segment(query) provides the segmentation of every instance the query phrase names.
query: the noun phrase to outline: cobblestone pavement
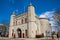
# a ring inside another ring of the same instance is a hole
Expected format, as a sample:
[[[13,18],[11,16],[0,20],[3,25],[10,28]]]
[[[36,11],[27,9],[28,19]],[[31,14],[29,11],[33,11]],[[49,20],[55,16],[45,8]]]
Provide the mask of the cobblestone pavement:
[[[53,40],[50,38],[10,38],[0,37],[0,40]],[[54,40],[58,40],[56,37]],[[60,40],[60,39],[59,38],[59,40]]]

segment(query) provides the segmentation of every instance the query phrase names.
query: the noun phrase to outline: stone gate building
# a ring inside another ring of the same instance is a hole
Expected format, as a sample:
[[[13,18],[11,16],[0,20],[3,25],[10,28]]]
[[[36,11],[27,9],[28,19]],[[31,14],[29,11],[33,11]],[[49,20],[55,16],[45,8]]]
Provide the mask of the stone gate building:
[[[38,17],[35,13],[35,9],[33,5],[31,3],[28,7],[28,11],[27,12],[23,12],[23,13],[16,16],[13,11],[13,13],[12,13],[10,21],[9,34],[9,38],[13,38],[14,37],[19,38],[17,37],[22,38],[28,38],[26,37],[31,38],[35,38],[37,34],[38,35],[42,35],[42,33],[45,37],[46,36],[46,32],[48,32],[49,34],[50,30],[50,23],[49,23],[47,18],[43,17]]]

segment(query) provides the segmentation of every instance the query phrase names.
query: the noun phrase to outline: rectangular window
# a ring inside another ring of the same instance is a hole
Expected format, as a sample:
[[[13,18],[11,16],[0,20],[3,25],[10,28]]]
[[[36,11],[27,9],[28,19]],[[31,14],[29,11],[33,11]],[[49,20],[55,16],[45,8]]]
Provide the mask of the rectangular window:
[[[17,22],[16,20],[16,24],[17,26]]]
[[[27,23],[27,18],[25,18],[25,23]]]
[[[20,25],[20,22],[18,22],[18,25]]]
[[[23,23],[25,23],[25,19],[23,19]]]
[[[13,22],[13,27],[15,24],[15,22]]]
[[[22,25],[23,23],[23,18],[22,20]]]
[[[27,23],[27,18],[22,19],[22,23],[21,21],[22,25],[23,23]]]

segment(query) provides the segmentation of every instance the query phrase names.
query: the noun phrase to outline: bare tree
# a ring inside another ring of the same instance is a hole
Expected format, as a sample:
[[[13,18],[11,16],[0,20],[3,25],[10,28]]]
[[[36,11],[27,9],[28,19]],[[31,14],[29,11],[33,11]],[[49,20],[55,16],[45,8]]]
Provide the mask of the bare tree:
[[[60,31],[60,9],[56,9],[54,13],[54,16],[53,17],[55,22],[57,26],[56,29],[57,27],[57,31]]]
[[[9,21],[7,20],[2,20],[2,22],[1,23],[5,26],[9,26]]]

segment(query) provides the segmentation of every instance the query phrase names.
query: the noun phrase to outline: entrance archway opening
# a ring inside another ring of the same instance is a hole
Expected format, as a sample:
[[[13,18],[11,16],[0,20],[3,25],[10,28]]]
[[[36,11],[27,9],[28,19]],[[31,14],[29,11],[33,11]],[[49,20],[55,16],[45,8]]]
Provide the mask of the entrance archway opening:
[[[21,29],[18,28],[17,30],[18,36],[18,38],[21,38],[21,33],[22,33]]]
[[[28,34],[26,33],[28,33],[27,30],[25,30],[26,38]]]

